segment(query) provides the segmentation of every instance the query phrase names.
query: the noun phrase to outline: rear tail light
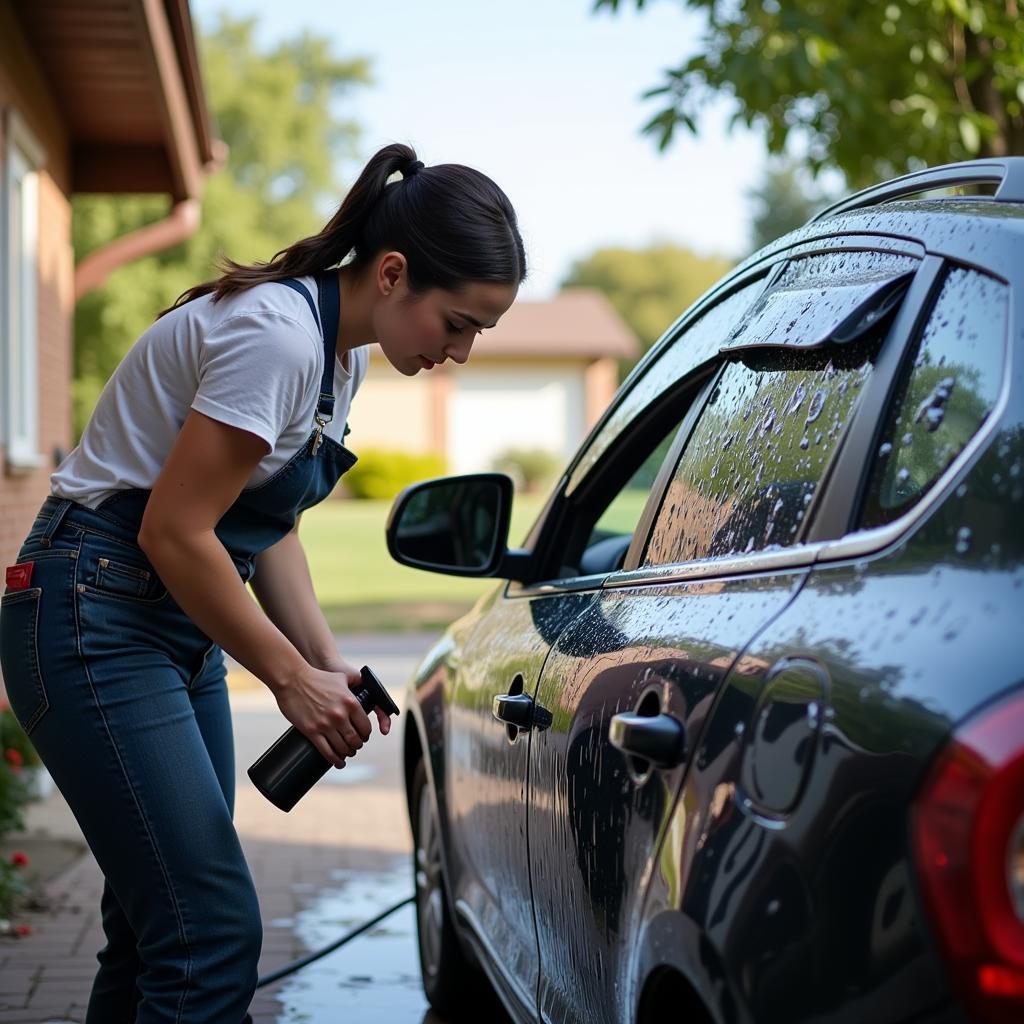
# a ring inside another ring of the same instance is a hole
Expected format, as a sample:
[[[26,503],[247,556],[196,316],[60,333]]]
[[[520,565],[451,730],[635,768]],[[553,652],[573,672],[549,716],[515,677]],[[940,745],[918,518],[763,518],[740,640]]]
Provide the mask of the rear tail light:
[[[1024,1021],[1024,691],[985,710],[958,728],[927,776],[914,808],[913,833],[915,859],[924,897],[956,991],[978,1021],[994,1024]]]

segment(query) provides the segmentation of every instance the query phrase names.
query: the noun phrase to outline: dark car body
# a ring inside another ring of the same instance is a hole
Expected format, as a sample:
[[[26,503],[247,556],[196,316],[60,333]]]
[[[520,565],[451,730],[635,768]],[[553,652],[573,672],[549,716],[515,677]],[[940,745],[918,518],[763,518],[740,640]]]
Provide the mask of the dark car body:
[[[926,881],[925,788],[966,727],[997,709],[1020,717],[1024,673],[1024,159],[934,169],[860,194],[749,258],[679,318],[631,374],[560,480],[524,544],[489,571],[504,578],[438,640],[415,675],[404,742],[407,781],[423,764],[440,835],[445,907],[466,958],[481,966],[515,1020],[560,1022],[904,1022],[1024,1019],[1023,991],[979,995],[972,952],[956,963],[956,929]],[[910,194],[980,180],[993,180],[997,194],[909,198]],[[1012,990],[1020,937],[1010,916],[1004,967]],[[1012,843],[1006,860],[1011,903],[1019,864]],[[1018,824],[1024,809],[1022,787],[1008,812]],[[984,908],[967,903],[966,917],[984,922]],[[1006,756],[1024,757],[1022,732]]]

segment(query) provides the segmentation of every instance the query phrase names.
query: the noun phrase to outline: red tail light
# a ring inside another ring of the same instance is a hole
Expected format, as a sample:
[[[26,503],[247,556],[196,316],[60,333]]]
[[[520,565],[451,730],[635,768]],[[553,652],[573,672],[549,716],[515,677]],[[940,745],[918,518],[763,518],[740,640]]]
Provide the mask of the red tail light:
[[[991,1024],[1008,1024],[1024,1020],[1024,693],[1019,693],[985,710],[958,729],[930,771],[915,806],[913,822],[915,860],[926,902],[955,987],[975,1019]]]

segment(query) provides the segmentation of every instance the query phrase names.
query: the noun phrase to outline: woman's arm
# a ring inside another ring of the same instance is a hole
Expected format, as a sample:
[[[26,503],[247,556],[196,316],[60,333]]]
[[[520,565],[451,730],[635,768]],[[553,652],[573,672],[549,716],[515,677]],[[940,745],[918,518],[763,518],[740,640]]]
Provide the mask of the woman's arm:
[[[258,555],[256,561],[256,572],[250,584],[261,606],[271,620],[291,642],[310,665],[330,671],[355,671],[340,655],[333,635],[315,595],[306,555],[300,540],[297,521],[295,527],[278,542]],[[382,734],[389,732],[390,719],[381,709],[376,709]]]
[[[324,671],[311,666],[287,636],[264,614],[248,594],[230,556],[213,529],[237,497],[268,448],[265,442],[252,433],[228,426],[193,410],[188,416],[152,490],[137,539],[175,600],[199,628],[272,690],[284,715],[304,733],[328,761],[340,766],[370,735],[370,721],[350,690],[359,673]]]
[[[297,522],[292,531],[271,547],[260,553],[256,559],[256,572],[250,584],[252,590],[266,614],[311,665],[322,667],[337,661],[339,656],[333,635],[316,599],[305,553],[300,541]]]

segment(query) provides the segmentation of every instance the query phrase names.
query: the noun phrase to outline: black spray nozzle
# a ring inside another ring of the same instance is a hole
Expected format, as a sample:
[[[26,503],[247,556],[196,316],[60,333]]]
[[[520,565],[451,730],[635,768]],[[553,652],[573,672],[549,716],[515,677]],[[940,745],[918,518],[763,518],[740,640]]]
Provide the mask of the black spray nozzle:
[[[400,714],[398,707],[385,689],[380,680],[370,668],[364,665],[360,671],[362,682],[360,686],[353,688],[353,692],[359,701],[364,710],[368,714],[375,708],[379,708],[387,714],[396,716]]]
[[[331,766],[312,743],[293,725],[249,768],[248,775],[258,790],[280,809],[288,811]],[[351,689],[366,713],[370,714],[376,706],[389,715],[399,715],[399,709],[374,672],[367,665],[361,668],[361,684]]]

